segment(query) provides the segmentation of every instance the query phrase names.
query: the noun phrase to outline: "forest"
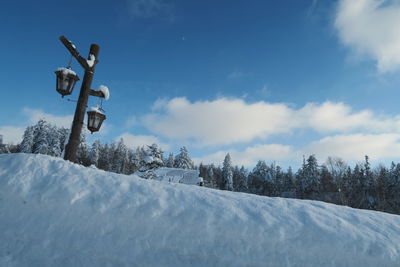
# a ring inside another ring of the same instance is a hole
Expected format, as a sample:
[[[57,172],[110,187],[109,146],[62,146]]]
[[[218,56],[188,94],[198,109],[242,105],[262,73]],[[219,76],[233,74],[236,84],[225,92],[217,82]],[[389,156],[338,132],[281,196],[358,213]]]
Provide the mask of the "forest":
[[[127,147],[122,139],[109,144],[96,140],[89,146],[83,133],[78,151],[78,163],[87,166],[92,166],[107,171],[129,175],[137,172],[141,178],[152,179],[152,170],[160,167],[170,167],[188,169],[196,169],[200,171],[200,176],[204,178],[204,186],[216,189],[255,194],[265,196],[317,200],[355,208],[377,210],[396,214],[400,214],[400,164],[392,162],[389,167],[382,165],[372,168],[368,156],[365,156],[364,161],[351,166],[341,159],[336,157],[330,157],[321,165],[313,154],[303,159],[303,163],[298,170],[294,170],[290,167],[285,170],[275,163],[267,163],[263,160],[259,160],[255,167],[250,170],[242,166],[233,166],[231,156],[227,154],[223,162],[207,165],[201,164],[196,166],[191,159],[187,147],[182,147],[176,156],[171,153],[167,155],[155,144],[132,149]],[[62,157],[65,145],[69,135],[69,129],[55,126],[43,120],[39,120],[35,125],[26,128],[21,143],[16,145],[0,145],[0,153],[25,153],[44,154],[56,157]]]

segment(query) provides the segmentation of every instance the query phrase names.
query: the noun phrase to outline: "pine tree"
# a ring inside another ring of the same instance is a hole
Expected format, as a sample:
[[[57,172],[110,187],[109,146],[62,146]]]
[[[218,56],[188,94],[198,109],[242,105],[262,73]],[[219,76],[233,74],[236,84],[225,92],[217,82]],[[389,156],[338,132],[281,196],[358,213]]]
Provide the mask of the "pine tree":
[[[113,154],[112,163],[112,171],[118,173],[122,173],[126,174],[127,170],[128,160],[128,150],[125,144],[124,143],[122,138],[121,138],[117,145],[115,150]]]
[[[89,150],[88,146],[86,142],[86,136],[84,132],[82,132],[80,138],[80,142],[78,146],[76,154],[77,154],[77,159],[79,164],[81,164],[85,166],[89,166],[91,164],[89,154]]]
[[[184,146],[180,149],[180,153],[175,157],[174,166],[175,168],[188,169],[194,169],[194,164],[192,160],[190,159],[189,154],[185,146]]]
[[[23,135],[23,139],[19,146],[19,148],[20,152],[25,153],[32,153],[33,151],[34,127],[32,126],[30,126],[26,128]]]
[[[34,127],[32,152],[36,154],[49,154],[49,142],[48,144],[49,138],[49,126],[47,122],[42,119],[38,121],[38,122]]]
[[[237,175],[236,184],[234,181],[235,191],[240,192],[248,192],[248,174],[246,169],[245,169],[243,165],[238,171]],[[239,168],[237,167],[236,167],[235,170]]]
[[[64,156],[65,148],[66,144],[67,144],[70,133],[70,129],[69,129],[62,127],[58,129],[58,133],[60,149],[60,156],[62,157]]]
[[[225,157],[223,164],[222,172],[223,180],[223,189],[226,190],[233,191],[233,174],[231,158],[229,152]]]
[[[49,139],[48,142],[48,155],[54,156],[56,157],[60,157],[61,153],[61,148],[59,132],[57,127],[53,125],[52,125],[48,127],[48,131],[47,135]]]
[[[98,167],[100,154],[101,146],[101,144],[99,140],[97,139],[92,143],[91,148],[89,154],[90,163]]]
[[[171,168],[175,167],[174,166],[174,157],[172,152],[170,152],[167,161],[166,159],[166,164],[165,162],[166,167]]]
[[[160,167],[164,166],[163,157],[163,151],[155,144],[148,146],[148,147],[145,151],[145,155],[142,159],[141,166],[137,174],[138,175],[143,178],[148,179],[154,179],[155,177],[154,170]]]
[[[251,193],[253,193],[263,195],[265,191],[265,181],[270,180],[271,180],[270,173],[269,175],[268,167],[265,161],[259,160],[257,164],[249,175],[249,189]]]
[[[218,184],[216,178],[214,174],[214,170],[215,166],[212,164],[207,166],[207,175],[209,179],[209,183],[211,188],[218,188]]]
[[[307,160],[303,165],[301,172],[301,175],[299,176],[300,184],[303,195],[303,197],[309,198],[313,198],[313,195],[318,194],[318,193],[320,189],[320,175],[317,161],[316,156],[312,155],[310,156],[309,156]]]

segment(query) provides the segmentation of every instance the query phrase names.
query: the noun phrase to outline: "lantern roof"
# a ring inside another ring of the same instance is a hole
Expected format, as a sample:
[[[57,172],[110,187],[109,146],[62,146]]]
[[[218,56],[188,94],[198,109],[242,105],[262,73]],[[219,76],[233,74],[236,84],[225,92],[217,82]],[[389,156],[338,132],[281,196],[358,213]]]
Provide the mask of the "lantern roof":
[[[57,72],[62,72],[62,74],[66,76],[66,75],[70,74],[74,76],[78,76],[77,75],[72,69],[63,67],[59,67],[56,71]]]
[[[96,106],[97,107],[91,107],[89,110],[89,112],[95,112],[105,115],[103,111],[102,111],[100,107]]]

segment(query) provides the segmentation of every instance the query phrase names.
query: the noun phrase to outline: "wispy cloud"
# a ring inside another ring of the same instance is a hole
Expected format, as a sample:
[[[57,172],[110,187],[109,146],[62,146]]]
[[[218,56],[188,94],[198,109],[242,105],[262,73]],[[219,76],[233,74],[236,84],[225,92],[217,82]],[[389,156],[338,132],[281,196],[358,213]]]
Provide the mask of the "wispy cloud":
[[[164,0],[127,0],[127,7],[130,14],[132,18],[137,19],[147,19],[152,18],[158,16],[164,16],[170,18],[168,19],[173,19],[174,15],[174,5],[170,1]]]
[[[338,6],[335,22],[335,26],[338,32],[338,35],[342,43],[353,50],[358,57],[372,59],[377,62],[377,68],[380,73],[394,71],[400,69],[400,5],[399,1],[387,0],[340,0]]]
[[[230,80],[235,80],[244,78],[245,77],[249,75],[245,73],[242,71],[236,70],[232,72],[227,75],[227,79]]]

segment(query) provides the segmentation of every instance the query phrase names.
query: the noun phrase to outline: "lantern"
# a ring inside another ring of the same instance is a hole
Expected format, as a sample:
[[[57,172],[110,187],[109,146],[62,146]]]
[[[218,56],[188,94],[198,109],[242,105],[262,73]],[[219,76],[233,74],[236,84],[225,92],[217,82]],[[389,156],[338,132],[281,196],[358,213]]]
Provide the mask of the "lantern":
[[[96,107],[92,107],[87,113],[88,114],[88,118],[87,127],[91,133],[99,131],[100,128],[103,122],[106,118],[105,114],[100,111],[100,108]]]
[[[72,93],[74,86],[79,79],[79,78],[75,72],[69,67],[70,68],[60,68],[55,71],[57,77],[56,82],[56,89],[62,96],[63,98],[65,95],[69,95]]]

